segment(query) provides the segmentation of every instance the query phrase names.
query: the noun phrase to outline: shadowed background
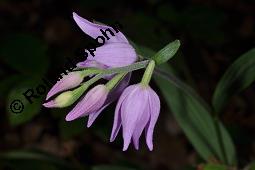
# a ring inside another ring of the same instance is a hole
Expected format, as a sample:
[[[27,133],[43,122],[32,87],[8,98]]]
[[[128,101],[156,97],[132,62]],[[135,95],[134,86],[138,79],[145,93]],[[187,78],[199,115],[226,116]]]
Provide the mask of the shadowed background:
[[[120,133],[114,144],[109,142],[114,112],[114,105],[112,105],[103,112],[90,129],[86,128],[86,118],[81,119],[70,122],[65,122],[64,117],[72,107],[65,109],[48,109],[40,107],[45,98],[45,94],[34,100],[33,104],[25,103],[25,110],[19,114],[12,113],[9,108],[10,103],[15,99],[19,99],[23,92],[30,88],[36,89],[39,84],[43,83],[42,78],[53,79],[57,69],[62,67],[66,61],[66,57],[82,56],[82,49],[92,40],[81,31],[72,18],[72,12],[74,11],[84,18],[110,24],[117,21],[123,25],[123,32],[130,40],[158,51],[171,41],[179,38],[182,45],[177,55],[170,63],[178,72],[181,78],[197,90],[206,101],[211,102],[211,98],[217,82],[229,65],[243,53],[254,47],[255,29],[255,3],[251,0],[210,0],[172,1],[160,0],[138,1],[91,1],[79,0],[75,1],[39,0],[0,0],[0,105],[1,109],[0,118],[0,153],[10,153],[0,158],[0,169],[91,169],[95,170],[118,169],[151,169],[155,170],[180,169],[195,169],[198,164],[203,162],[197,154],[183,133],[167,107],[163,98],[161,98],[162,107],[160,117],[154,132],[154,149],[151,153],[146,147],[143,134],[140,141],[141,148],[138,152],[130,145],[128,152],[122,152],[122,138]],[[231,98],[221,118],[228,129],[235,142],[240,165],[245,165],[254,159],[255,149],[254,133],[255,129],[255,107],[254,98],[255,90],[253,85],[240,94]],[[140,70],[133,74],[132,84],[140,81],[142,74]],[[152,81],[151,86],[160,94],[159,90]],[[42,154],[28,154],[27,150]]]

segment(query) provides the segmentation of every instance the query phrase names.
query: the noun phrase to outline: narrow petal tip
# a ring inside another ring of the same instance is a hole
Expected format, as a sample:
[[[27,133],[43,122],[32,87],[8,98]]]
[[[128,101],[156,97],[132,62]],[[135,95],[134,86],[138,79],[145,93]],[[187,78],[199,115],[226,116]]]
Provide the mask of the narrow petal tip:
[[[95,117],[94,115],[98,112],[93,112],[95,113],[91,113],[90,112],[89,117],[87,124],[87,128],[90,128],[94,122],[97,116]]]
[[[77,117],[71,114],[67,114],[65,118],[66,121],[71,121],[77,118]]]
[[[110,142],[113,142],[114,140],[114,138],[112,137],[110,137]]]
[[[133,138],[133,144],[136,150],[139,150],[139,138],[137,139],[134,140]]]
[[[52,100],[48,102],[43,104],[43,106],[49,108],[56,107],[56,103]]]
[[[151,151],[153,150],[153,145],[152,138],[146,138],[146,141],[148,149]]]
[[[128,149],[128,145],[124,145],[124,146],[122,150],[122,151],[126,151]]]
[[[93,123],[93,122],[88,121],[87,126],[87,128],[90,128]]]
[[[46,97],[46,100],[48,100],[51,96],[52,95],[48,93]]]
[[[150,149],[148,150],[153,151],[153,145],[151,145],[147,147]]]
[[[131,140],[131,136],[124,136],[123,140],[124,139],[123,151],[126,151],[128,148],[130,144]]]
[[[73,17],[77,17],[79,15],[75,12],[72,13]]]

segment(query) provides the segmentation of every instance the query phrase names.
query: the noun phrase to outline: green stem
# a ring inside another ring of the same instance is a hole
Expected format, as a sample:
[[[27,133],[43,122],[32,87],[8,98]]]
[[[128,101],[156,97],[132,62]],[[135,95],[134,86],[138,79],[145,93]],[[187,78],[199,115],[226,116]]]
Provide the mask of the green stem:
[[[93,68],[93,71],[92,69],[91,74],[99,74],[99,73],[103,74],[103,76],[107,75],[108,74],[114,74],[119,73],[130,72],[144,68],[148,65],[149,61],[150,60],[144,60],[146,61],[137,62],[133,64],[127,66],[121,67],[112,68],[108,69],[97,69]],[[92,68],[86,68],[88,69],[83,69],[84,72],[86,72],[90,69]]]
[[[84,83],[78,88],[74,90],[76,95],[84,92],[88,87],[100,79],[106,76],[106,75],[119,73],[123,74],[127,74],[129,72],[144,68],[148,65],[149,61],[150,60],[146,60],[144,61],[138,62],[124,67],[120,67],[108,69],[104,69],[90,68],[84,69],[82,72],[83,75],[85,76],[93,74],[97,74],[97,75],[88,81]],[[113,85],[108,85],[111,86]],[[119,76],[121,76],[120,74]],[[111,88],[110,86],[109,88]]]
[[[153,60],[151,60],[148,65],[145,71],[142,79],[141,82],[142,85],[147,86],[149,83],[151,79],[155,66],[155,61]]]
[[[123,80],[123,77],[128,73],[120,73],[118,74],[111,79],[106,85],[106,86],[109,91],[115,87],[122,78]]]
[[[74,95],[78,95],[80,96],[86,91],[89,86],[90,86],[103,77],[100,73],[99,75],[97,75],[81,85],[81,86],[77,88],[73,91],[74,93]]]
[[[104,77],[106,75],[100,74],[97,75],[89,80],[83,83],[82,84],[83,88],[89,87],[89,86],[93,84],[97,81]]]

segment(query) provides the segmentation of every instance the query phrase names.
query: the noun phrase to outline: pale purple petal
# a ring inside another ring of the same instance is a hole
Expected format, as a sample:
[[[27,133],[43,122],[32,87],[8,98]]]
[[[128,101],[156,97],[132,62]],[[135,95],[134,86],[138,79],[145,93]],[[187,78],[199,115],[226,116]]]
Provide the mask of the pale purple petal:
[[[132,88],[136,85],[132,85],[132,86],[127,87],[121,95],[116,106],[114,118],[114,121],[111,135],[110,140],[110,142],[114,141],[117,135],[119,130],[120,130],[121,124],[121,117],[120,113],[122,104],[125,98],[132,92],[134,88]]]
[[[145,108],[147,103],[145,102],[148,96],[147,90],[143,89],[139,84],[134,87],[132,87],[133,91],[129,94],[123,102],[122,104],[121,111],[121,118],[123,130],[123,136],[124,142],[123,151],[127,150],[131,140],[131,138],[135,129],[137,121],[142,113],[144,112]]]
[[[117,87],[114,88],[108,95],[105,103],[103,107],[99,110],[93,113],[90,113],[89,115],[89,119],[87,125],[87,127],[90,127],[95,120],[102,111],[109,105],[118,98],[123,91],[126,86],[128,85],[131,75],[131,73],[130,73],[126,75],[117,86]]]
[[[100,113],[108,106],[109,106],[110,102],[109,104],[104,105],[102,108],[95,112],[89,114],[89,118],[87,124],[88,129],[93,123]]]
[[[121,67],[129,65],[133,63],[137,60],[137,55],[134,49],[131,45],[124,43],[112,43],[110,44],[106,44],[103,46],[97,48],[95,52],[95,55],[94,60],[103,64],[109,67]]]
[[[64,75],[62,79],[57,82],[50,90],[47,95],[46,100],[47,100],[51,97],[59,92],[70,89],[76,87],[83,81],[83,77],[81,75],[79,71],[75,72],[68,73],[68,75]]]
[[[146,130],[146,142],[149,149],[151,152],[153,149],[153,134],[154,128],[158,118],[160,110],[160,101],[158,96],[155,92],[155,91],[150,88],[149,91],[149,100],[150,116],[150,120],[148,126]]]
[[[96,38],[99,36],[102,36],[100,29],[103,29],[104,31],[109,28],[113,32],[115,36],[113,36],[109,33],[107,33],[107,34],[110,39],[108,41],[105,37],[106,42],[104,43],[108,43],[121,42],[128,43],[128,41],[125,37],[120,31],[117,34],[116,32],[113,28],[109,27],[110,26],[96,24],[89,21],[79,16],[75,13],[73,11],[73,17],[78,26],[80,27],[83,32],[95,39]]]
[[[104,104],[108,94],[108,91],[104,85],[97,85],[89,91],[81,101],[73,108],[71,112],[70,111],[66,117],[66,121],[70,121],[75,119],[79,117],[85,116],[100,109],[103,105]]]
[[[43,104],[43,106],[48,108],[57,107],[57,104],[53,101],[55,100],[52,100],[48,102]]]
[[[139,149],[139,139],[144,129],[149,121],[150,115],[149,116],[150,110],[148,106],[149,102],[148,104],[148,99],[145,101],[147,106],[144,111],[143,114],[141,114],[138,118],[137,123],[136,121],[136,126],[132,136],[133,142],[134,145],[137,150]]]
[[[77,65],[77,67],[82,68],[94,67],[95,68],[104,69],[108,68],[108,67],[99,62],[98,62],[93,59],[88,59],[82,62],[79,62]]]

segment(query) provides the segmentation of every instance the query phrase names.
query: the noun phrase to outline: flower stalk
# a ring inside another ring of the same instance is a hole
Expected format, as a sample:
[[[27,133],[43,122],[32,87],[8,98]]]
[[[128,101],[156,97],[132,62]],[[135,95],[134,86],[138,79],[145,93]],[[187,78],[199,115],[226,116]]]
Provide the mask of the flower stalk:
[[[152,76],[155,66],[155,61],[153,60],[151,60],[148,65],[146,69],[142,78],[141,84],[146,87],[147,86],[148,86]]]
[[[106,87],[109,91],[113,89],[123,78],[127,73],[120,73],[118,74],[111,79],[106,85]]]

